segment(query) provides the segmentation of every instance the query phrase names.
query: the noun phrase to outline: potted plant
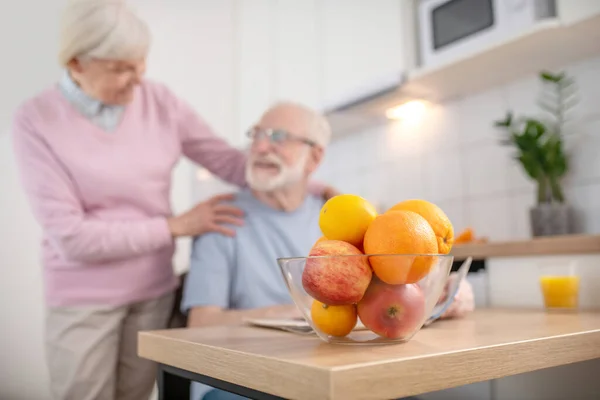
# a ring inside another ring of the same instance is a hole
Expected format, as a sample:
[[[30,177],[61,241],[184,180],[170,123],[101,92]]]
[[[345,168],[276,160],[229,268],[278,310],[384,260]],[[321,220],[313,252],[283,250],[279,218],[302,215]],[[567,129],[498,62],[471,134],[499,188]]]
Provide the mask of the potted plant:
[[[494,126],[501,129],[505,132],[500,144],[514,147],[516,151],[515,158],[521,165],[524,171],[537,184],[537,204],[529,211],[533,236],[561,235],[571,233],[572,225],[572,214],[566,201],[561,181],[568,171],[568,158],[564,150],[564,127],[569,112],[576,103],[576,88],[574,80],[563,73],[555,74],[542,71],[539,76],[543,84],[542,95],[538,103],[545,116],[540,118],[528,116],[516,118],[510,110],[504,119],[495,122]]]

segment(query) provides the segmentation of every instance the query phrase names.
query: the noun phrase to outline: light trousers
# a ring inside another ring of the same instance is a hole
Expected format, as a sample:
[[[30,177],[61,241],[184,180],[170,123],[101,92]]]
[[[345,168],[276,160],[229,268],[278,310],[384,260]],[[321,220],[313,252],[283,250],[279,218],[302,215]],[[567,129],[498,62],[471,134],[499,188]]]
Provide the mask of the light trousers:
[[[166,329],[173,309],[174,294],[170,293],[159,298],[123,306],[58,307],[47,310],[46,325],[46,355],[49,368],[52,394],[56,400],[146,400],[152,395],[157,369],[156,363],[137,357],[137,335],[139,331],[145,330]]]

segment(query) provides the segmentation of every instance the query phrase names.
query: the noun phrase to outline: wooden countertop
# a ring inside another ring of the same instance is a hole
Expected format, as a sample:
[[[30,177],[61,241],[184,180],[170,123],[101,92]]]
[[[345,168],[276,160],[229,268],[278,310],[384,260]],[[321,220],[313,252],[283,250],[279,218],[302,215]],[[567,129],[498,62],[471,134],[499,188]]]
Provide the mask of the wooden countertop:
[[[455,257],[456,260],[461,260],[471,256],[475,259],[483,259],[493,257],[537,256],[550,255],[581,254],[600,253],[600,235],[567,235],[565,236],[542,237],[529,240],[506,242],[496,242],[455,245],[451,252]]]
[[[306,336],[254,327],[217,327],[148,332],[139,333],[139,356],[165,364],[286,398],[303,399],[382,399],[408,396],[600,357],[600,313],[547,313],[539,311],[489,310],[481,309],[464,319],[437,322],[421,331],[410,341],[403,344],[370,346],[329,345],[314,336]]]

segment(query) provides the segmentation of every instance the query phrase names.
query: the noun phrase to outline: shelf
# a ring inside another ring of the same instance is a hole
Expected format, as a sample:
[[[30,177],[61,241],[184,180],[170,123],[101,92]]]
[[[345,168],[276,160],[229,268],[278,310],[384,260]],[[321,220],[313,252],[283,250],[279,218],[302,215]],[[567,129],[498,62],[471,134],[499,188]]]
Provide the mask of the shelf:
[[[567,235],[563,236],[542,237],[529,240],[505,242],[455,245],[451,252],[457,261],[472,257],[478,260],[495,257],[512,257],[535,256],[560,255],[575,254],[600,254],[600,235]]]
[[[457,61],[431,69],[416,70],[408,73],[406,81],[396,89],[364,101],[344,110],[330,115],[330,122],[336,138],[361,130],[368,126],[385,122],[385,111],[389,108],[409,100],[422,99],[438,103],[484,91],[537,73],[542,70],[555,70],[565,66],[600,54],[600,14],[569,25],[562,24],[556,19],[537,25],[535,29],[489,48],[484,51],[467,56]]]

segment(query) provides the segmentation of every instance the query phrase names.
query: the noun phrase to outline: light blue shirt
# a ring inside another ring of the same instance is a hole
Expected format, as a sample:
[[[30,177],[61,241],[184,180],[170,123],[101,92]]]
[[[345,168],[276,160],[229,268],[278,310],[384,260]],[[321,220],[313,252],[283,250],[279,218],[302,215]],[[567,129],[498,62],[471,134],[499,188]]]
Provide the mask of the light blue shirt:
[[[278,211],[257,200],[250,191],[244,190],[237,194],[234,204],[245,211],[244,227],[235,227],[236,234],[233,238],[214,233],[206,234],[196,239],[193,244],[190,268],[184,289],[181,309],[185,313],[195,306],[216,306],[228,309],[249,309],[293,303],[276,260],[283,257],[306,256],[315,242],[321,235],[318,223],[319,213],[325,200],[309,195],[300,207],[292,212]],[[199,400],[211,388],[195,383],[192,386],[192,399]]]
[[[87,95],[71,77],[69,73],[65,69],[58,84],[58,88],[65,97],[82,115],[101,128],[107,131],[112,131],[117,127],[121,120],[125,107],[118,105],[107,105]]]

